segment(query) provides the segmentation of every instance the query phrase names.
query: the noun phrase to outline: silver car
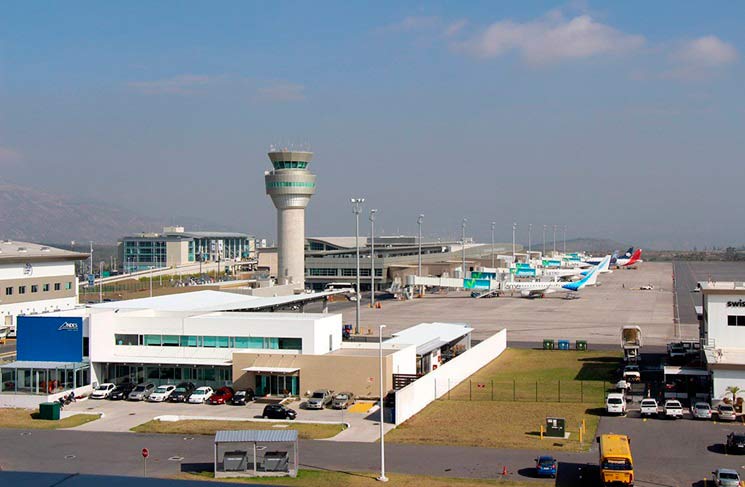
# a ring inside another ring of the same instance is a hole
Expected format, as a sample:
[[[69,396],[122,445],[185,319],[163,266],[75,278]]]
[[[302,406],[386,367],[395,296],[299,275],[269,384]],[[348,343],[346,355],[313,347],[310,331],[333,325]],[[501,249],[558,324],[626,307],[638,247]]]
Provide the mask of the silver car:
[[[154,390],[156,386],[152,383],[141,383],[136,386],[129,394],[127,399],[133,401],[142,401],[147,399]]]
[[[306,409],[322,409],[326,406],[330,404],[332,400],[332,395],[331,391],[323,389],[324,390],[318,390],[313,392],[311,396],[306,402]]]
[[[333,397],[332,404],[332,409],[346,409],[355,403],[355,398],[353,393],[349,392],[342,392],[337,394]]]
[[[712,414],[712,410],[709,404],[704,402],[696,402],[691,408],[691,414],[694,419],[711,419]]]
[[[740,478],[738,473],[736,470],[723,468],[720,468],[713,472],[712,473],[715,486],[728,487],[740,487]]]
[[[720,404],[717,408],[717,416],[720,421],[736,421],[736,414],[735,410],[733,406],[728,404]]]

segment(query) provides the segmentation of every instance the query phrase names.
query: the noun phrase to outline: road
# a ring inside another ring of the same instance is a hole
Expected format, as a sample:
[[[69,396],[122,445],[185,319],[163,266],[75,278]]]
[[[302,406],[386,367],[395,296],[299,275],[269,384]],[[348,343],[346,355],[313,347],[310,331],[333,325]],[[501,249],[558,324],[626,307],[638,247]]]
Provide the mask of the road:
[[[745,281],[745,262],[699,262],[675,261],[673,266],[676,283],[675,289],[680,323],[689,324],[698,324],[698,320],[693,306],[701,306],[701,293],[692,293],[691,290],[696,289],[696,282],[709,280],[718,281]]]

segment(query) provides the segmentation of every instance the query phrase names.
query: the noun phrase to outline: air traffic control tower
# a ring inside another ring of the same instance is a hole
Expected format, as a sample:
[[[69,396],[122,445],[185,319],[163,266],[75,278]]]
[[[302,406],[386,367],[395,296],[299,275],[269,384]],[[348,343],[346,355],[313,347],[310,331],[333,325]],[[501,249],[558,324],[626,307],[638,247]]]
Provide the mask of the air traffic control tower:
[[[283,150],[268,152],[274,170],[265,172],[266,191],[277,209],[277,232],[278,260],[277,281],[280,285],[291,284],[300,289],[304,289],[305,223],[305,209],[315,191],[316,177],[307,168],[313,156],[313,152]]]

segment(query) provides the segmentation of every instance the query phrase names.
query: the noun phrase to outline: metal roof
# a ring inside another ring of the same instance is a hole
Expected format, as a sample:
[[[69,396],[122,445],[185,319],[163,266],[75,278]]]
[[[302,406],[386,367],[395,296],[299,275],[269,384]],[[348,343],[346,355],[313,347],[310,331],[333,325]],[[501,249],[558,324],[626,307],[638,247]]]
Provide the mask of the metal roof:
[[[43,361],[17,361],[0,365],[0,368],[21,369],[70,369],[79,368],[89,364],[87,362],[65,362]]]
[[[0,240],[0,261],[10,260],[17,261],[30,261],[71,260],[82,260],[87,258],[89,254],[70,251],[41,244],[18,241],[6,240]]]
[[[285,429],[280,429],[276,430],[242,430],[220,431],[216,431],[214,443],[230,443],[253,442],[265,443],[274,442],[296,442],[298,438],[298,434],[297,430]]]
[[[422,323],[393,334],[393,337],[385,341],[386,344],[403,344],[416,345],[418,355],[420,350],[424,350],[431,351],[437,348],[436,342],[442,343],[439,346],[452,342],[466,336],[473,331],[473,328],[466,324],[460,323],[443,323],[435,322],[433,323]]]
[[[252,367],[243,368],[242,371],[255,372],[278,373],[291,373],[298,372],[300,369],[297,367],[285,367],[263,366],[250,366]]]
[[[674,366],[664,366],[664,375],[674,375],[697,376],[706,376],[710,375],[710,372],[706,370],[688,367]]]

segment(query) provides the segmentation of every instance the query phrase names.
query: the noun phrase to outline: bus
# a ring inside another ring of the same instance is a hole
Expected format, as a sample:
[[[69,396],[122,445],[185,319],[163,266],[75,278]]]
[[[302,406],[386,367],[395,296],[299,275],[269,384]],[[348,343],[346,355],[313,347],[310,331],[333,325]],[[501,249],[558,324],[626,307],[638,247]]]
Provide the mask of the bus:
[[[634,481],[633,462],[630,446],[630,439],[627,435],[611,434],[603,434],[597,438],[599,445],[599,456],[600,478],[603,486],[633,486]]]

